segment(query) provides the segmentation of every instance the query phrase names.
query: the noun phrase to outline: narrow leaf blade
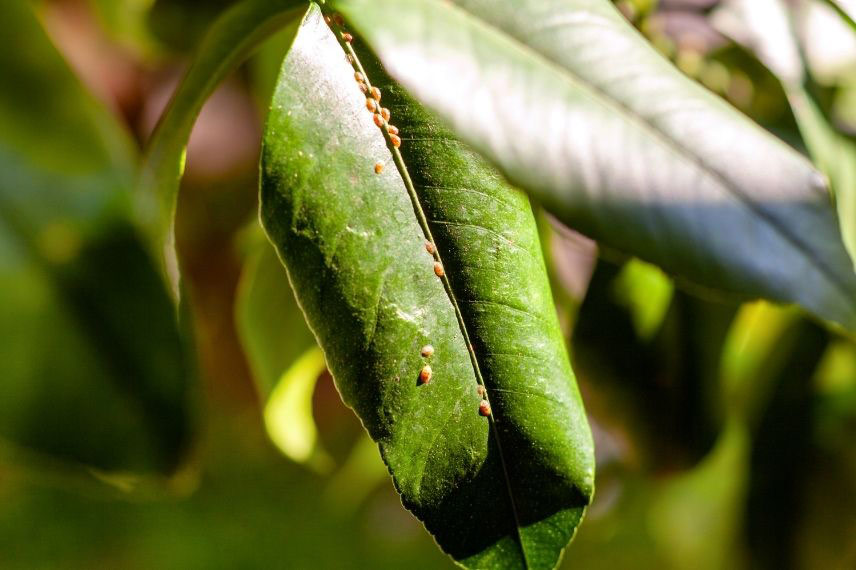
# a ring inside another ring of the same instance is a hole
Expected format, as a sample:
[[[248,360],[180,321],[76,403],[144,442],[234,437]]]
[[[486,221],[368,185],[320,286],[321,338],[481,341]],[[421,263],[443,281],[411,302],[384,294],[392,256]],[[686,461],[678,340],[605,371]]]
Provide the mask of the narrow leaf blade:
[[[444,550],[467,567],[552,568],[579,523],[592,492],[593,458],[591,438],[559,331],[531,209],[525,197],[506,186],[486,164],[437,125],[365,55],[361,56],[369,81],[376,82],[406,142],[402,149],[406,170],[399,170],[355,80],[355,71],[316,8],[311,9],[283,65],[263,141],[261,209],[263,223],[284,261],[299,301],[320,344],[345,403],[355,410],[380,450],[406,507],[422,520]],[[435,273],[435,258],[426,251],[422,214],[433,234],[450,288]],[[493,411],[490,419],[480,415],[479,381],[483,382]],[[430,383],[419,381],[425,363],[433,369]],[[411,202],[403,176],[411,178],[417,199]],[[433,356],[423,358],[420,348],[432,344]]]

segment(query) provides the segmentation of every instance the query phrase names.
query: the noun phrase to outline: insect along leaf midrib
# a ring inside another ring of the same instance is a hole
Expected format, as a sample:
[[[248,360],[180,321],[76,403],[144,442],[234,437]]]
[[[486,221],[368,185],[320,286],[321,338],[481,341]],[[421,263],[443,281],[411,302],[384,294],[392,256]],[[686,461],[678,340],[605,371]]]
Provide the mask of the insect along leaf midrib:
[[[591,491],[591,441],[553,311],[532,215],[525,197],[502,185],[497,174],[443,131],[393,84],[383,85],[383,73],[369,57],[343,51],[317,9],[309,13],[283,67],[266,129],[262,167],[262,220],[281,254],[303,309],[317,337],[345,402],[353,407],[380,448],[405,505],[425,523],[443,549],[467,566],[479,566],[502,559],[504,566],[552,567],[579,522]],[[401,139],[392,139],[385,116],[374,117],[387,104],[393,122],[401,126]],[[492,384],[490,414],[480,409]],[[470,191],[449,191],[464,185],[492,197],[485,199]],[[476,371],[480,365],[487,367],[482,387]],[[501,459],[498,444],[500,437],[509,456]],[[512,497],[523,500],[515,512],[511,506]],[[382,90],[375,99],[372,86]]]
[[[453,288],[446,273],[441,254],[434,240],[428,220],[425,215],[419,196],[411,178],[406,164],[399,149],[401,139],[392,139],[395,135],[387,128],[391,117],[386,108],[378,108],[379,112],[374,114],[374,119],[387,141],[407,193],[413,205],[414,212],[426,240],[426,251],[435,258],[434,273],[441,280],[453,309],[467,348],[478,388],[477,392],[483,399],[479,403],[479,414],[488,418],[494,428],[490,430],[495,439],[502,467],[512,514],[523,559],[527,559],[525,546],[519,531],[521,525],[519,519],[513,491],[508,480],[508,475],[502,450],[502,442],[495,427],[496,419],[491,412],[489,392],[485,386],[485,382],[480,369],[478,357],[473,347],[464,317],[461,311]],[[367,106],[370,111],[375,112],[374,106],[379,106],[382,97],[381,90],[372,85],[369,75],[364,68],[357,52],[351,45],[353,36],[342,29],[334,19],[327,16],[326,20],[333,28],[348,56],[348,60],[354,64],[357,80],[363,79],[370,102],[377,101]],[[426,365],[420,373],[420,378],[423,383],[429,382],[432,372],[430,366]]]

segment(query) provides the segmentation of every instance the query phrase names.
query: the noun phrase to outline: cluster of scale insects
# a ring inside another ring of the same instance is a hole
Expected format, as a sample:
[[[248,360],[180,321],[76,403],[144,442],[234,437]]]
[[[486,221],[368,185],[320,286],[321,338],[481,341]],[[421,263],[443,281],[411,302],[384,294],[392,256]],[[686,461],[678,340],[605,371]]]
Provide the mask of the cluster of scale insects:
[[[354,77],[360,90],[367,96],[365,105],[368,111],[372,113],[375,125],[386,132],[394,149],[398,149],[401,145],[401,139],[399,135],[399,129],[390,123],[391,115],[389,108],[379,106],[382,94],[378,87],[371,86],[364,74],[355,69]],[[339,35],[343,42],[349,46],[353,41],[353,36],[343,29],[345,19],[338,13],[323,18],[331,29],[334,25],[339,28]],[[433,268],[436,276],[442,279],[445,275],[445,270],[439,258],[436,247],[432,241],[426,240],[425,249],[435,260]],[[480,384],[476,388],[480,397],[479,414],[486,417],[491,415],[491,408],[486,396],[486,390],[484,386]],[[425,363],[419,372],[419,381],[420,385],[426,385],[431,381],[433,373],[430,364]],[[434,353],[434,348],[430,344],[422,347],[420,353],[423,358],[430,359]],[[384,170],[384,163],[376,162],[374,166],[374,173],[379,174]],[[356,65],[355,56],[347,52],[347,59],[352,66]]]
[[[477,388],[478,395],[482,398],[479,405],[479,413],[483,416],[489,416],[491,413],[490,403],[486,400],[486,391],[483,385],[479,384]],[[419,375],[419,382],[424,385],[430,383],[433,373],[430,364],[426,363],[421,369]],[[434,347],[430,344],[422,347],[420,353],[423,358],[430,359],[434,353]]]

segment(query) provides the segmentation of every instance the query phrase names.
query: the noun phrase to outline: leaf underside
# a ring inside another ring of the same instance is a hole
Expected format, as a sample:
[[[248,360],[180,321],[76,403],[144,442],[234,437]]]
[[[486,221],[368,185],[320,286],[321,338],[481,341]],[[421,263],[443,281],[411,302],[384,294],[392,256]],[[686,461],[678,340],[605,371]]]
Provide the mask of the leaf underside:
[[[455,4],[430,0],[335,0],[332,5],[342,12],[378,54],[393,77],[452,126],[457,135],[501,168],[509,180],[526,190],[565,223],[611,247],[648,260],[686,281],[742,297],[766,297],[777,301],[799,303],[817,315],[856,331],[856,281],[822,177],[807,161],[700,86],[680,74],[639,35],[607,0],[522,1],[462,0]]]
[[[490,167],[431,120],[424,110],[389,80],[369,54],[359,56],[369,80],[383,91],[382,101],[401,130],[404,171],[397,168],[387,139],[374,123],[342,47],[313,4],[284,63],[265,131],[262,158],[261,213],[263,224],[280,253],[304,313],[323,350],[344,402],[354,409],[379,447],[404,503],[421,520],[446,552],[467,567],[553,568],[577,527],[593,490],[593,453],[591,437],[558,326],[532,213],[526,197],[505,185]],[[423,213],[445,269],[448,290],[434,272],[435,258],[425,250],[426,233],[418,220]],[[479,382],[483,383],[493,412],[490,418],[480,416]],[[429,384],[418,378],[425,363],[434,371]],[[411,177],[416,199],[411,201],[404,179]],[[420,347],[431,344],[434,356],[422,357]]]
[[[809,77],[793,27],[788,5],[781,1],[753,2],[749,0],[731,0],[722,5],[714,15],[713,23],[724,35],[729,36],[754,52],[760,61],[778,77],[786,94],[806,146],[815,163],[826,173],[835,196],[842,236],[852,260],[856,263],[856,143],[837,132],[825,117],[811,93]]]

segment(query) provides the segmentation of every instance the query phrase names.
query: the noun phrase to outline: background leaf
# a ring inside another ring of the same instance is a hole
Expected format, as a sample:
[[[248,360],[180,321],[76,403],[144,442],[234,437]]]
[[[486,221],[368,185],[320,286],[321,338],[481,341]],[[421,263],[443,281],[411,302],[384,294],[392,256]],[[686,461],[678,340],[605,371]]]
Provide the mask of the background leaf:
[[[353,407],[379,446],[405,505],[425,523],[443,549],[467,567],[553,567],[577,526],[593,490],[592,442],[554,312],[533,214],[525,197],[504,185],[494,171],[440,128],[367,57],[362,57],[367,78],[379,87],[396,123],[409,141],[402,148],[403,159],[392,152],[366,107],[366,99],[355,81],[355,71],[315,6],[310,11],[284,63],[266,128],[262,162],[262,221],[288,268],[289,276],[346,404]],[[478,386],[484,383],[493,413],[489,418],[480,416]],[[434,372],[429,383],[420,382],[421,369],[428,363]],[[425,239],[432,234],[439,254],[426,254]],[[421,346],[433,345],[433,355],[421,356]],[[434,273],[442,255],[444,278]]]
[[[205,101],[219,83],[243,61],[257,45],[290,23],[296,25],[306,5],[302,0],[246,0],[228,9],[212,26],[199,47],[197,56],[161,118],[155,132],[149,141],[139,177],[136,198],[136,213],[151,242],[153,249],[162,263],[162,268],[173,288],[173,297],[178,298],[179,271],[175,252],[174,221],[177,193],[184,166],[185,150],[192,126]]]
[[[273,247],[263,236],[259,235],[244,268],[236,306],[236,319],[239,333],[263,402],[266,427],[274,443],[289,458],[323,472],[331,468],[331,460],[318,445],[317,431],[313,417],[312,396],[317,378],[326,368],[323,356],[305,322],[302,312],[296,303],[284,269]]]
[[[0,56],[4,79],[0,85],[0,299],[0,373],[3,385],[0,400],[0,434],[12,441],[49,455],[110,470],[170,471],[178,465],[191,435],[190,383],[192,365],[175,322],[175,311],[153,264],[130,222],[130,193],[136,156],[125,133],[80,85],[44,33],[26,2],[5,2],[0,9],[0,31],[7,43]]]
[[[843,246],[822,178],[809,163],[701,87],[677,72],[638,35],[607,0],[569,0],[547,3],[467,0],[454,4],[429,0],[338,0],[332,3],[366,38],[395,78],[452,125],[457,135],[495,162],[511,182],[520,185],[565,223],[615,249],[638,256],[687,281],[734,294],[798,303],[820,316],[856,330],[856,277]]]

